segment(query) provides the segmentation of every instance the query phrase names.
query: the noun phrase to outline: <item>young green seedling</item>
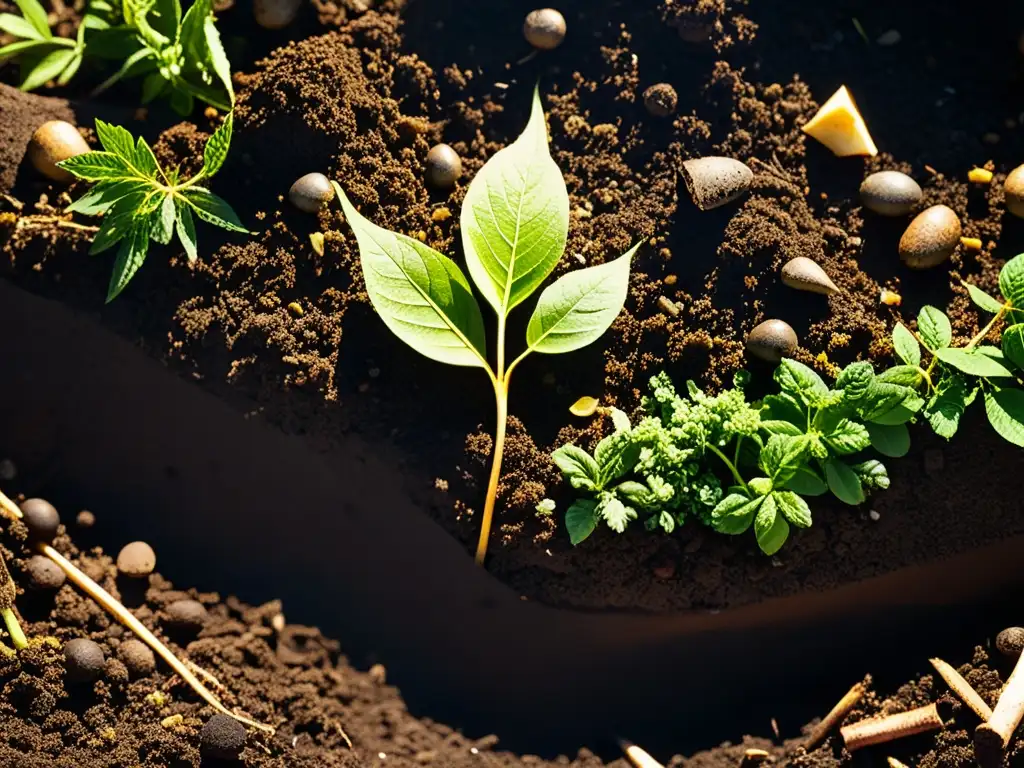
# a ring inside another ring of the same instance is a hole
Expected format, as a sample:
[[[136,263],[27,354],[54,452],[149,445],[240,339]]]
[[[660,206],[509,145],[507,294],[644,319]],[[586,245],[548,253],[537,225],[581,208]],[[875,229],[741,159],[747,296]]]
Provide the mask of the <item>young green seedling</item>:
[[[228,203],[198,183],[214,175],[222,166],[230,147],[233,119],[230,112],[224,122],[208,141],[204,150],[204,166],[196,176],[186,180],[180,179],[177,169],[165,170],[159,166],[151,149],[142,137],[135,141],[127,130],[96,120],[96,130],[104,150],[77,155],[58,164],[79,179],[96,182],[93,188],[69,207],[67,211],[93,215],[103,215],[103,221],[90,249],[91,254],[99,253],[121,242],[107,294],[108,303],[120,293],[145,260],[150,240],[167,245],[175,231],[191,263],[197,259],[197,243],[193,214],[202,220],[231,231],[247,232]]]
[[[555,354],[581,349],[602,335],[622,309],[627,295],[630,262],[639,245],[613,261],[565,274],[543,290],[526,329],[526,350],[506,364],[505,336],[509,312],[535,292],[554,269],[563,255],[568,232],[569,200],[563,177],[550,155],[546,127],[539,92],[535,90],[529,124],[516,141],[490,158],[471,182],[463,204],[460,221],[463,245],[470,277],[497,315],[496,365],[493,369],[487,360],[483,317],[465,276],[455,262],[417,240],[375,226],[355,209],[338,184],[333,183],[346,218],[356,235],[367,292],[377,312],[395,335],[426,357],[448,364],[483,368],[492,382],[497,408],[496,434],[476,559],[482,565],[486,554],[501,471],[507,419],[509,383],[513,370],[532,352]]]
[[[16,596],[16,589],[4,559],[0,555],[0,612],[15,649],[22,650],[28,646],[28,642],[18,620],[14,610],[14,604]],[[0,642],[0,654],[11,657],[15,652]]]

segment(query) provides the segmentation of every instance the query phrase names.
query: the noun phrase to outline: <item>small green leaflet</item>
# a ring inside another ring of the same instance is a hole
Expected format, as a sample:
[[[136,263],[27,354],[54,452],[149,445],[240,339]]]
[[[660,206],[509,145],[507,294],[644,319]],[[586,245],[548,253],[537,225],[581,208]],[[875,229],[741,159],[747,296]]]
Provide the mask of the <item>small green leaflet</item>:
[[[789,534],[789,526],[784,515],[779,513],[775,497],[773,495],[765,497],[757,513],[755,520],[755,532],[758,544],[762,551],[767,555],[772,556],[780,549],[787,539]]]
[[[760,455],[759,463],[763,471],[770,476],[777,487],[786,483],[795,473],[803,461],[809,448],[807,439],[803,436],[793,437],[782,435],[772,435]]]
[[[850,419],[843,418],[838,423],[833,431],[824,437],[825,441],[836,454],[843,455],[856,453],[867,448],[871,443],[868,430],[864,425]]]
[[[1024,447],[1024,390],[1013,388],[1003,389],[985,389],[984,398],[986,412],[989,422],[999,435],[1014,445]]]
[[[921,352],[919,344],[917,340],[909,330],[901,323],[897,323],[894,328],[893,333],[893,346],[898,356],[909,366],[919,366],[921,361]]]
[[[828,394],[828,387],[817,373],[807,366],[789,358],[784,358],[775,370],[774,378],[784,392],[800,398],[807,405],[815,404],[818,398]]]
[[[800,467],[794,475],[785,483],[784,488],[795,492],[803,496],[819,496],[825,494],[828,490],[828,486],[824,480],[811,468],[805,465]]]
[[[870,443],[873,448],[883,455],[889,457],[901,457],[906,455],[910,448],[910,437],[909,432],[905,424],[895,425],[881,425],[869,423],[866,427],[867,431],[870,436]]]
[[[211,177],[219,171],[227,156],[232,136],[233,126],[233,113],[228,113],[224,121],[211,137],[204,149],[204,171],[207,178]]]
[[[948,317],[940,310],[932,306],[925,305],[921,310],[918,317],[918,330],[923,341],[930,351],[934,352],[939,349],[949,346],[952,340],[952,329]]]
[[[597,506],[596,515],[604,519],[608,526],[617,533],[622,533],[630,521],[637,518],[635,510],[625,505],[614,494],[602,494]]]
[[[597,519],[595,511],[598,503],[590,499],[582,499],[573,503],[567,511],[565,521],[572,545],[577,546],[596,530]]]
[[[966,288],[972,300],[979,308],[992,313],[999,313],[1003,307],[1003,303],[989,294],[977,287],[969,283],[962,281],[962,285]]]
[[[571,444],[567,444],[552,452],[552,459],[576,490],[601,490],[599,483],[600,468],[594,458],[580,447]]]
[[[922,383],[922,373],[917,365],[900,365],[887,369],[876,376],[876,380],[883,383],[894,384],[905,387],[916,388]]]
[[[867,393],[870,384],[874,377],[874,372],[872,364],[866,361],[859,361],[846,366],[841,372],[836,382],[836,389],[842,390],[845,402],[850,403],[858,401]]]
[[[947,347],[936,350],[935,354],[943,362],[967,374],[987,378],[1012,376],[1011,372],[1000,362],[987,355],[974,351],[969,351],[964,349]]]
[[[889,488],[890,482],[886,467],[881,462],[876,459],[872,459],[861,463],[852,465],[850,468],[857,475],[861,482],[863,487],[881,490],[885,490]]]
[[[1024,323],[1019,323],[1008,327],[1003,331],[1001,342],[1002,351],[1006,359],[1008,360],[1019,369],[1024,369]]]
[[[792,525],[802,528],[807,528],[811,526],[812,522],[811,510],[807,504],[798,494],[791,491],[775,491],[773,495],[778,509]]]
[[[846,464],[836,459],[828,459],[825,463],[825,473],[829,488],[835,496],[845,503],[855,505],[862,503],[865,499],[861,481],[857,473]]]
[[[934,432],[939,436],[949,439],[956,433],[961,418],[967,406],[968,385],[960,374],[952,374],[945,377],[939,382],[936,393],[932,396],[925,408],[924,414]]]
[[[765,497],[761,496],[751,499],[741,494],[734,493],[725,497],[712,511],[712,524],[715,530],[721,533],[733,535],[741,534],[748,530],[760,505]]]
[[[1000,291],[1009,303],[1018,308],[1024,308],[1024,254],[1020,254],[1005,263],[999,275]]]

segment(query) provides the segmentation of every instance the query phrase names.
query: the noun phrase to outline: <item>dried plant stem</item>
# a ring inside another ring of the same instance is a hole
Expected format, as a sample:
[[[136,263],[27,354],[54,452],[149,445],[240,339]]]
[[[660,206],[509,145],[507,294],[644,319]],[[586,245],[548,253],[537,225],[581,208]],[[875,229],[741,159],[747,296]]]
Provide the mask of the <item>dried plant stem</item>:
[[[974,739],[979,760],[991,759],[1007,747],[1014,732],[1024,716],[1024,654],[1022,654],[1003,690],[991,715],[986,722],[976,727]]]
[[[487,491],[480,534],[475,556],[476,565],[483,565],[486,556],[496,502],[497,488],[500,480],[507,423],[508,379],[499,379],[494,382],[496,400],[497,420],[491,470]]]
[[[664,767],[644,750],[638,746],[627,740],[619,738],[618,741],[620,747],[632,765],[636,768],[662,768]]]
[[[991,709],[972,686],[950,665],[941,659],[934,658],[929,661],[942,678],[957,695],[983,722],[987,722],[993,713]]]
[[[208,671],[186,658],[182,660],[188,668],[204,679],[216,688],[220,690],[225,690],[225,687],[218,678]]]
[[[16,229],[41,228],[50,224],[65,228],[92,233],[100,231],[98,226],[84,225],[55,216],[41,215],[33,215],[19,218],[16,225]]]
[[[0,490],[0,509],[8,518],[15,520],[19,520],[23,517],[19,507],[8,497]]]
[[[825,739],[829,732],[845,718],[861,699],[866,691],[864,683],[857,683],[841,698],[815,728],[810,735],[804,745],[806,751],[810,751],[815,748]]]
[[[842,728],[841,733],[847,748],[851,752],[864,747],[889,741],[942,728],[944,724],[936,704],[933,704],[885,717],[867,719]]]

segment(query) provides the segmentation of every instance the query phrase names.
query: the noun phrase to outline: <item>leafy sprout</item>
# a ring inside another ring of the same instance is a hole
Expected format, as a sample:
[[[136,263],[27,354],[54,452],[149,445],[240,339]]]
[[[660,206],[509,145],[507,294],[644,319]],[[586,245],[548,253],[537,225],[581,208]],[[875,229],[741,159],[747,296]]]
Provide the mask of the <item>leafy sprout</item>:
[[[146,259],[150,241],[167,245],[176,233],[191,263],[197,259],[197,242],[194,217],[232,232],[247,232],[230,205],[200,183],[214,176],[223,164],[230,146],[233,119],[231,112],[205,145],[203,169],[191,179],[181,179],[177,169],[166,170],[159,165],[150,147],[141,136],[136,141],[126,129],[96,120],[96,130],[104,151],[93,151],[64,160],[58,165],[80,179],[95,182],[95,186],[67,209],[71,212],[104,216],[90,250],[91,254],[100,253],[120,243],[107,295],[108,303],[121,292]]]
[[[496,397],[497,426],[476,561],[484,562],[495,506],[505,441],[509,384],[512,372],[530,353],[557,354],[580,349],[599,338],[622,310],[627,294],[630,262],[639,244],[621,257],[597,266],[570,271],[543,289],[527,326],[525,351],[506,364],[505,337],[509,313],[539,288],[562,258],[568,233],[569,200],[562,174],[551,157],[539,92],[535,90],[529,124],[514,143],[494,154],[472,180],[463,203],[460,222],[464,250],[470,278],[497,316],[496,367],[488,362],[482,313],[465,275],[455,262],[415,239],[377,227],[358,212],[337,183],[333,183],[346,218],[356,235],[367,291],[375,309],[392,332],[423,355],[443,363],[481,368],[488,374]]]

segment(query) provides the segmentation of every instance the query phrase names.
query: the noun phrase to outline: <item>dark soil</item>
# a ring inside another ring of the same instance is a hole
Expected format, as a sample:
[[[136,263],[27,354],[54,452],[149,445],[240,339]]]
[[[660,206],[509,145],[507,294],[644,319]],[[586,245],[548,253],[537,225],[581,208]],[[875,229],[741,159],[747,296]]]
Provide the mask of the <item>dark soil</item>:
[[[598,14],[588,1],[563,3],[571,34],[560,49],[528,61],[518,29],[529,2],[500,3],[481,15],[473,2],[319,3],[256,67],[236,67],[239,94],[234,149],[215,187],[258,234],[247,240],[202,228],[200,263],[190,269],[177,249],[156,250],[122,299],[100,309],[110,262],[85,258],[88,236],[49,220],[70,197],[23,171],[10,191],[4,248],[10,274],[23,285],[100,315],[106,324],[249,412],[329,452],[340,429],[396,442],[412,461],[408,480],[432,516],[470,548],[475,539],[491,440],[489,387],[481,375],[432,364],[389,336],[365,299],[352,235],[333,206],[316,219],[293,210],[282,197],[296,176],[317,169],[341,181],[364,215],[456,255],[463,184],[446,196],[425,187],[421,171],[428,147],[442,139],[461,153],[465,180],[523,127],[531,85],[540,79],[548,110],[553,153],[569,184],[572,215],[567,255],[558,271],[611,259],[642,238],[626,309],[599,345],[560,359],[527,359],[516,382],[490,570],[528,598],[564,606],[658,611],[725,608],[807,589],[824,589],[1024,532],[1005,484],[1020,461],[976,418],[950,446],[917,428],[913,454],[890,465],[893,487],[858,510],[818,499],[814,527],[791,540],[777,558],[763,558],[751,537],[725,538],[691,524],[672,537],[646,534],[639,525],[620,537],[605,531],[573,550],[559,518],[537,516],[535,503],[551,496],[563,511],[572,498],[548,459],[549,449],[567,440],[595,441],[610,425],[569,418],[566,407],[584,393],[633,411],[651,374],[662,369],[716,388],[744,365],[766,380],[769,369],[744,359],[744,333],[766,317],[781,316],[797,329],[802,345],[797,357],[825,372],[854,359],[888,360],[888,330],[897,316],[909,322],[924,302],[947,307],[959,337],[977,332],[978,318],[958,284],[962,277],[991,290],[1003,260],[1015,253],[1024,227],[1004,216],[999,181],[1022,157],[1019,133],[1020,8],[952,4],[923,21],[909,9],[877,9],[860,3],[735,5],[707,0],[685,6],[665,0],[612,4]],[[864,217],[855,195],[861,177],[880,168],[906,169],[923,183],[926,205],[945,201],[961,215],[965,235],[983,239],[982,252],[955,254],[951,267],[915,274],[901,267],[894,251],[903,223]],[[840,82],[851,86],[884,153],[873,159],[835,159],[798,129]],[[675,171],[681,160],[713,152],[739,157],[756,171],[754,190],[737,204],[702,214],[688,200]],[[781,263],[801,254],[822,264],[844,292],[831,298],[792,293],[775,279]],[[189,167],[218,118],[204,117],[164,129],[156,146],[161,159]],[[675,118],[652,117],[643,109],[642,91],[655,82],[670,81],[680,98]],[[875,35],[896,27],[904,39],[892,48],[864,43],[850,18]],[[967,187],[966,171],[990,161],[997,177],[991,188]],[[709,25],[709,43],[683,43],[677,28]],[[238,6],[222,14],[225,30],[252,28]],[[681,314],[667,319],[656,307],[660,294],[679,302]],[[905,296],[900,309],[878,303],[883,285]],[[972,55],[962,43],[969,32],[986,41],[985,55]],[[324,232],[324,255],[314,253],[308,235]],[[155,134],[162,126],[152,117],[134,127]],[[3,149],[7,163],[19,160],[17,147]]]

